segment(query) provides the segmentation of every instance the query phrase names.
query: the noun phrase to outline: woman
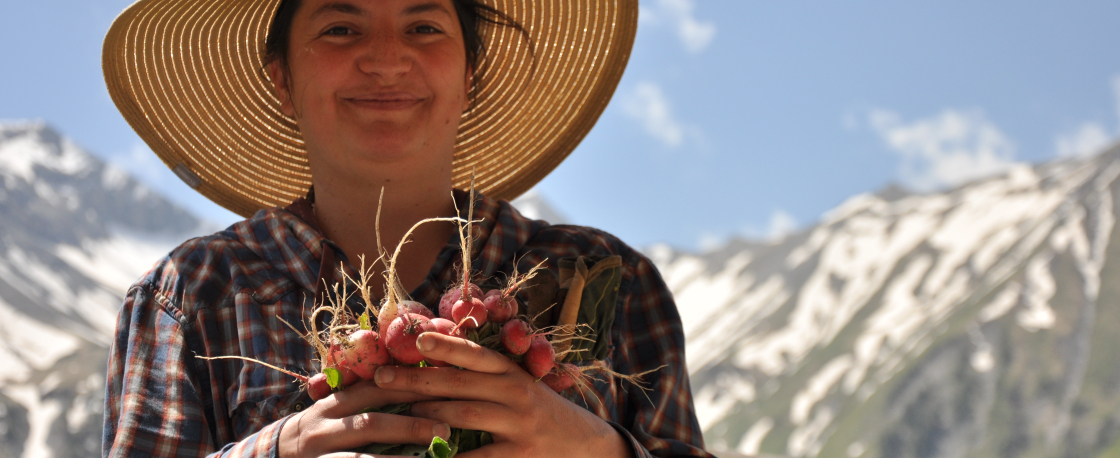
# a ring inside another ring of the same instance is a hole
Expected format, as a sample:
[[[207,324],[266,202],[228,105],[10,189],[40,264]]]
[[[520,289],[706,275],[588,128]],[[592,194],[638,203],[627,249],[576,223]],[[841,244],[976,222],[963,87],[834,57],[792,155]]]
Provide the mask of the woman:
[[[578,143],[602,110],[621,73],[632,38],[636,4],[599,1],[554,7],[535,1],[511,1],[502,9],[519,12],[522,26],[485,4],[454,0],[284,0],[277,9],[246,0],[199,2],[145,0],[126,10],[105,39],[105,69],[110,92],[130,123],[181,178],[221,205],[252,217],[219,234],[189,241],[174,251],[128,292],[109,363],[104,448],[105,456],[353,456],[344,452],[369,443],[426,443],[456,427],[492,432],[495,443],[461,456],[636,456],[705,455],[689,392],[680,322],[668,291],[647,259],[609,235],[592,229],[527,220],[505,202],[484,197],[474,204],[480,228],[472,265],[478,278],[500,277],[544,261],[553,279],[563,258],[622,258],[602,360],[618,372],[634,374],[651,370],[648,393],[611,378],[597,383],[590,399],[560,397],[501,355],[465,341],[431,333],[417,341],[423,355],[466,369],[382,367],[375,377],[313,404],[286,375],[256,365],[194,358],[239,354],[305,373],[315,372],[312,349],[280,319],[297,324],[342,271],[354,277],[354,260],[377,258],[375,228],[380,190],[385,194],[379,226],[383,241],[397,241],[420,219],[464,213],[472,203],[456,188],[474,168],[482,190],[491,195],[516,195],[544,176]],[[398,260],[400,279],[413,298],[431,306],[455,279],[458,247],[453,225],[428,224],[414,234]],[[270,23],[262,77],[230,54],[255,46],[265,23]],[[360,412],[368,407],[413,402],[408,416]],[[310,185],[314,191],[282,208],[276,206]],[[480,26],[496,27],[483,51]],[[579,50],[591,64],[572,63]],[[582,44],[564,37],[585,33]],[[248,84],[270,88],[274,98]]]

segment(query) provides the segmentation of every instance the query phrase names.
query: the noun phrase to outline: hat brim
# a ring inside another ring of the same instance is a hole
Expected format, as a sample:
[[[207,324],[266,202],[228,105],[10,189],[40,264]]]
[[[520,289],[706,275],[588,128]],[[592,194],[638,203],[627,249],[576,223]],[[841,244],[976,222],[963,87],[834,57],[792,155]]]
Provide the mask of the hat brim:
[[[124,11],[112,24],[103,46],[103,70],[110,95],[126,120],[162,161],[194,189],[225,208],[246,217],[263,208],[282,206],[307,192],[312,178],[298,125],[283,114],[263,68],[263,44],[279,0],[140,0]],[[487,52],[477,73],[483,79],[472,108],[461,119],[453,163],[453,187],[465,189],[474,170],[477,189],[495,198],[512,199],[531,188],[560,164],[588,133],[606,107],[623,73],[637,31],[637,0],[487,0],[489,4],[523,25],[533,46],[516,29],[491,25],[482,30]]]

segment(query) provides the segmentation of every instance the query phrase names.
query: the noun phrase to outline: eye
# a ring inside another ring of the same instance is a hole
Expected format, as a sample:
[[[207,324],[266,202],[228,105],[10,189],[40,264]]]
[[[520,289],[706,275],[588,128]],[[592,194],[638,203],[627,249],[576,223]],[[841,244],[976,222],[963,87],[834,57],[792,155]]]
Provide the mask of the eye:
[[[419,25],[413,28],[413,32],[421,34],[437,34],[442,32],[441,30],[431,25],[425,25]]]
[[[345,26],[335,26],[328,29],[324,32],[324,35],[335,36],[340,36],[349,35],[354,33],[353,29]]]

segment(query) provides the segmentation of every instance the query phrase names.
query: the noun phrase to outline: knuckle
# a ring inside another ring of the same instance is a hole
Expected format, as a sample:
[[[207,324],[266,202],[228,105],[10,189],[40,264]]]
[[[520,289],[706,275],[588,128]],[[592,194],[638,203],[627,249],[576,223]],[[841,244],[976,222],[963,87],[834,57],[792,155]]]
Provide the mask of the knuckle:
[[[349,428],[356,430],[360,430],[368,428],[374,423],[367,412],[362,414],[355,415],[349,418]]]
[[[450,372],[448,377],[447,384],[450,388],[450,389],[458,391],[467,388],[468,382],[466,371],[460,370],[447,371]]]
[[[406,370],[405,378],[404,376],[402,381],[406,381],[406,386],[419,387],[423,385],[422,380],[422,375],[419,371],[413,370]]]
[[[408,427],[410,434],[414,437],[426,440],[431,438],[432,434],[432,427],[427,420],[416,418],[412,418]]]
[[[468,405],[463,407],[460,413],[460,417],[468,424],[478,424],[483,418],[482,412],[478,408],[474,407]]]

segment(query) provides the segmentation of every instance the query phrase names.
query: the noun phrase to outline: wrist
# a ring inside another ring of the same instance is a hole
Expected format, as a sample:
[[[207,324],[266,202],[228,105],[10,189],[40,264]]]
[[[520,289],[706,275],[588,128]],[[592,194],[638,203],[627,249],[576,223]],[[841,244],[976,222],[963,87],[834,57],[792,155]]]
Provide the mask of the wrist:
[[[609,429],[609,433],[605,439],[606,443],[602,450],[607,450],[611,452],[603,456],[608,456],[622,458],[636,458],[632,447],[629,440],[619,431],[612,426]]]

